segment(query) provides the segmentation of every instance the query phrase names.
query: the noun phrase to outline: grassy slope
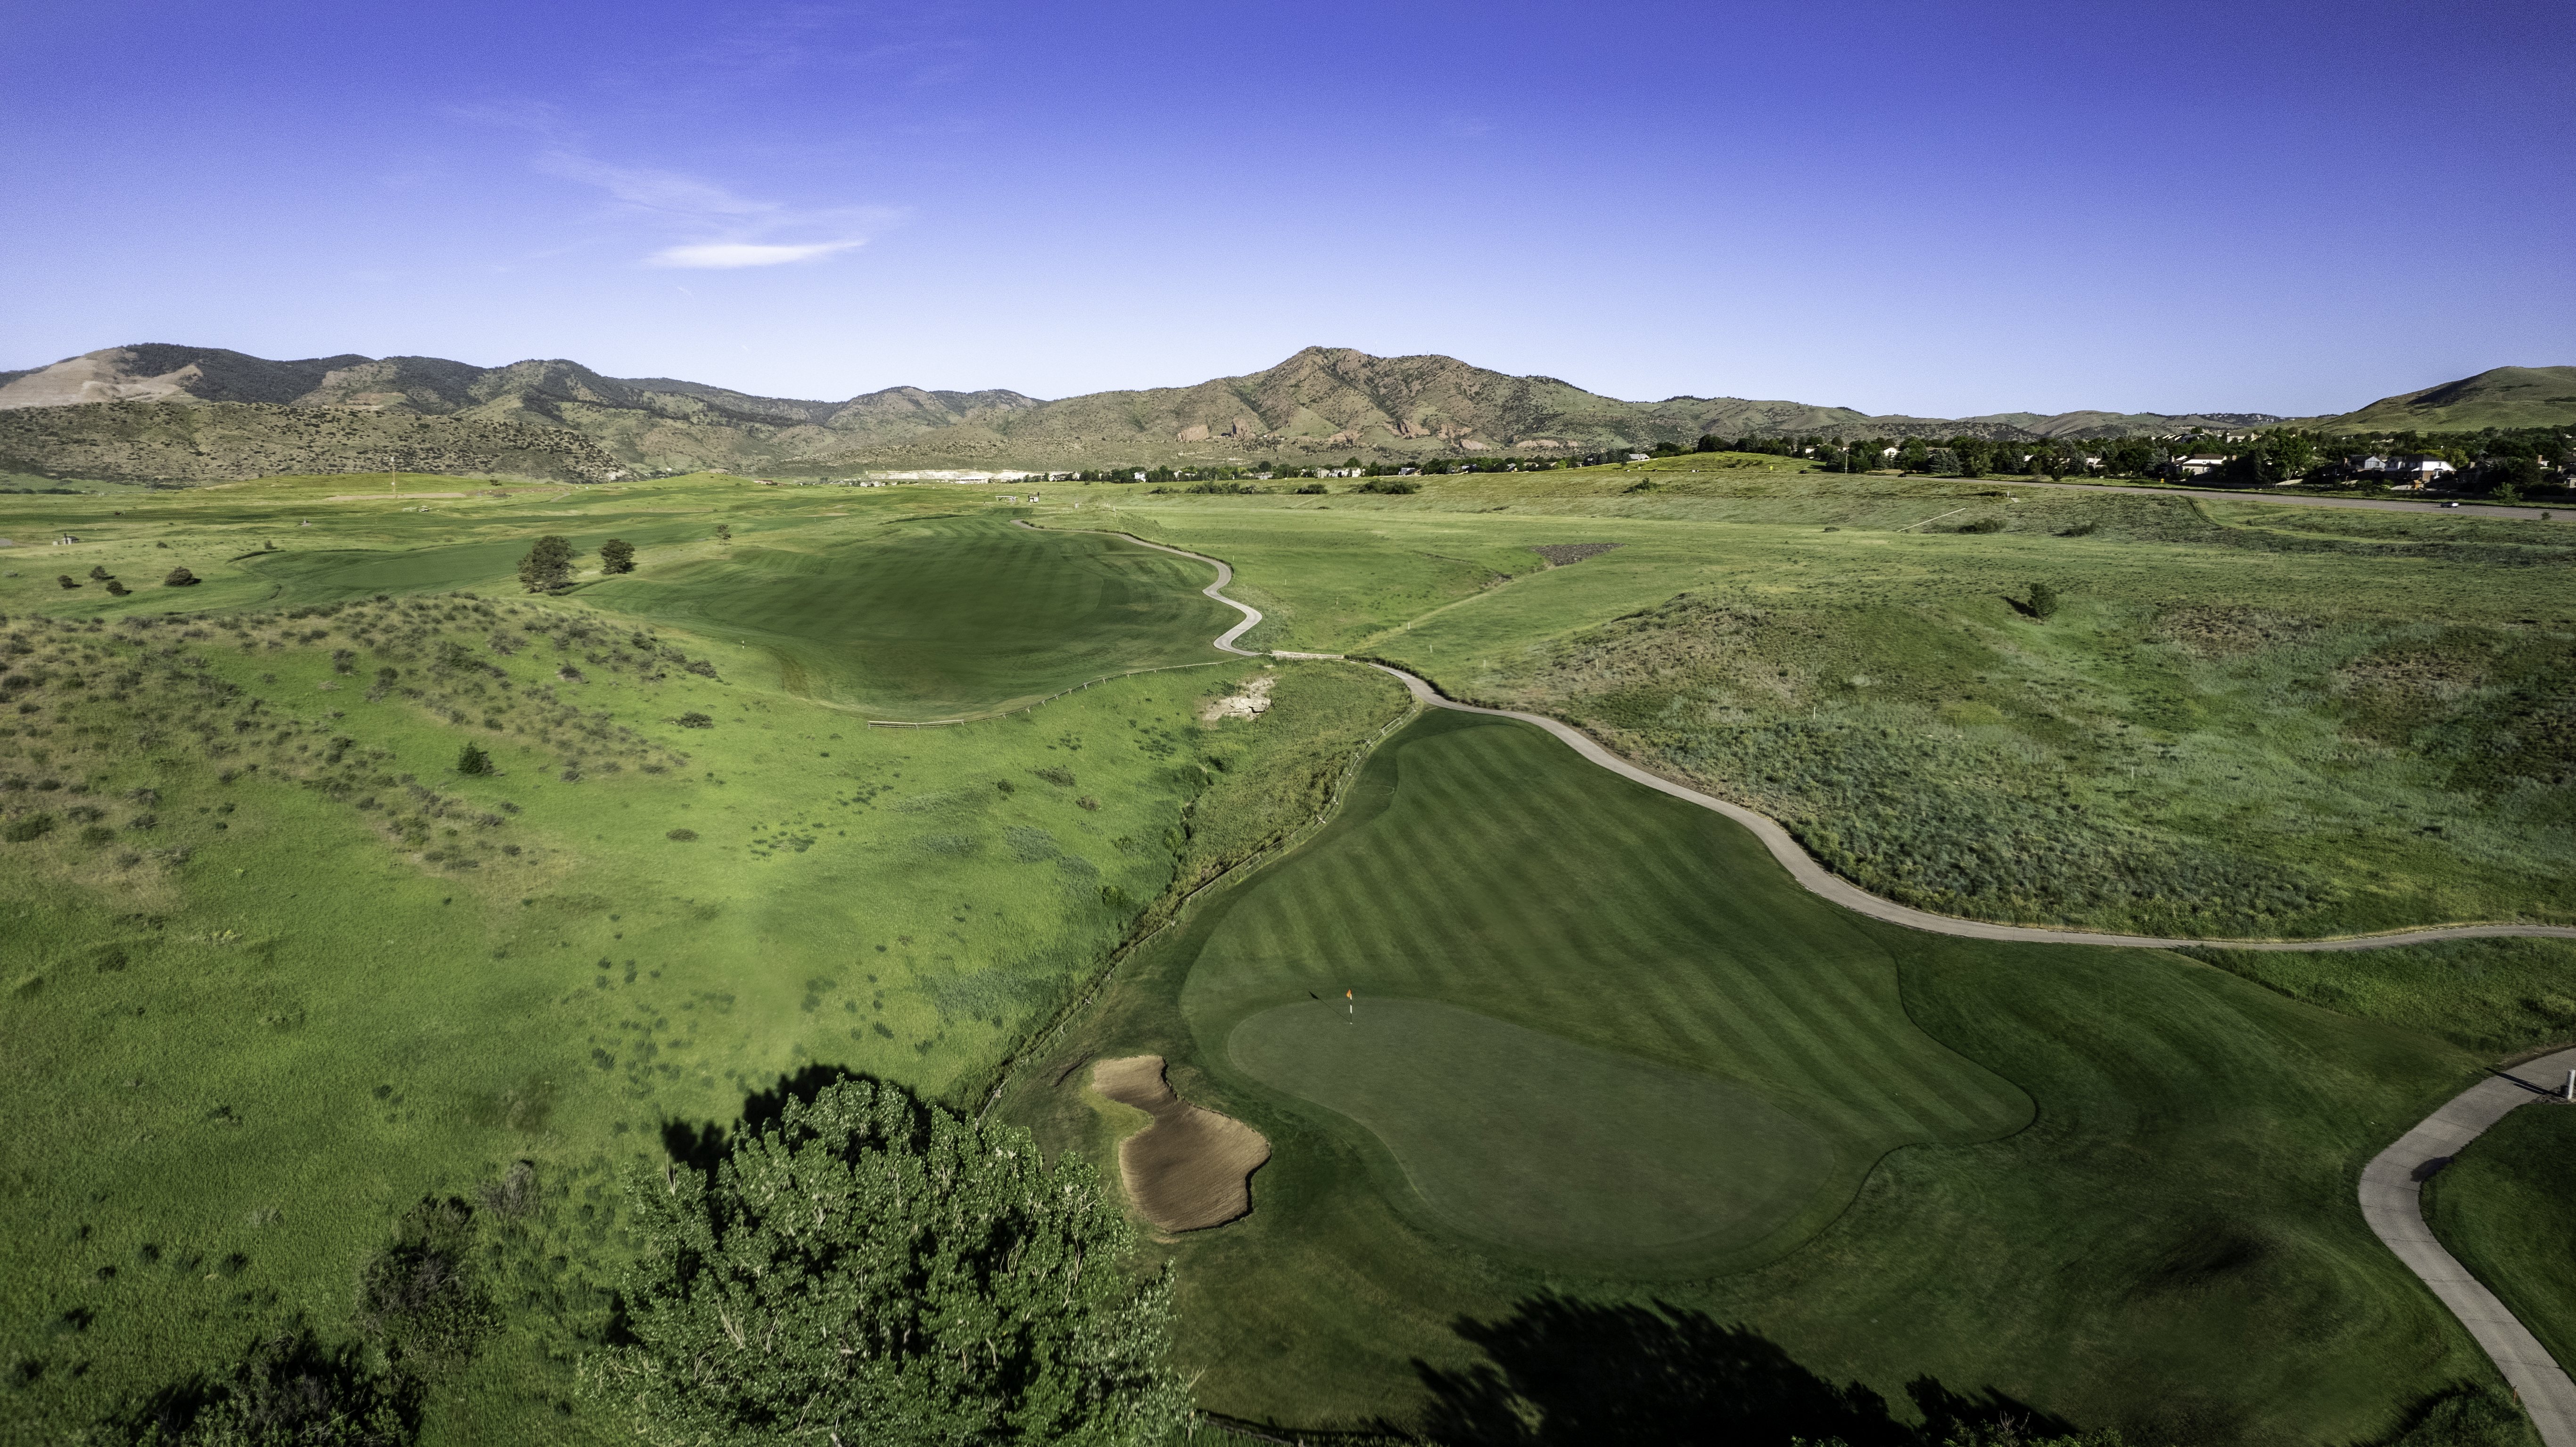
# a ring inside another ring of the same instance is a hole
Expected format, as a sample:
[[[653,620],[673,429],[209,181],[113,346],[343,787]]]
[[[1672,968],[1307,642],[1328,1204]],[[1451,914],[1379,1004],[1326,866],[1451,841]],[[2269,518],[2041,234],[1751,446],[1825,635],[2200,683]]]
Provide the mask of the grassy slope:
[[[739,531],[779,526],[792,510],[724,483],[673,487],[569,520],[546,499],[485,505],[450,531],[517,532],[363,561],[290,552],[226,564],[313,504],[314,487],[151,498],[149,523],[43,519],[112,540],[81,552],[138,576],[177,553],[211,581],[121,601],[92,588],[10,596],[9,813],[58,821],[52,834],[4,845],[11,994],[0,1002],[12,1117],[32,1123],[0,1188],[24,1230],[11,1234],[4,1352],[31,1383],[9,1416],[58,1428],[88,1420],[298,1312],[335,1332],[359,1262],[424,1193],[471,1193],[528,1158],[548,1194],[503,1246],[510,1333],[430,1417],[432,1440],[564,1440],[596,1429],[550,1410],[584,1332],[596,1331],[619,1256],[613,1166],[660,1157],[668,1124],[731,1121],[748,1095],[813,1061],[967,1099],[1182,867],[1211,867],[1188,838],[1191,800],[1208,785],[1194,708],[1258,664],[1239,663],[1084,690],[1031,715],[936,731],[855,729],[847,712],[779,691],[765,653],[639,625],[582,604],[489,603],[449,593],[144,627],[52,626],[20,615],[30,601],[79,616],[489,582],[537,528],[678,547],[706,510],[753,499]],[[340,543],[396,544],[418,514],[346,522]],[[504,772],[464,779],[449,767],[468,740],[487,744]],[[643,660],[664,646],[715,659],[722,681]],[[1328,722],[1391,710],[1392,685],[1368,686]],[[697,511],[670,542],[639,503]],[[108,843],[89,844],[70,808],[100,808]],[[462,645],[472,666],[442,666],[443,641]],[[490,647],[497,631],[532,645],[507,655]],[[367,688],[380,666],[400,675],[380,697]]]
[[[1445,1002],[1570,1045],[1559,1087],[1590,1079],[1598,1096],[1565,1102],[1590,1118],[1591,1148],[1613,1158],[1654,1153],[1676,1104],[1590,1063],[1582,1048],[1733,1083],[1780,1117],[1733,1160],[1713,1158],[1653,1186],[1597,1174],[1525,1190],[1527,1129],[1469,1101],[1437,1139],[1408,1129],[1397,1158],[1443,1216],[1575,1265],[1668,1275],[1785,1251],[1833,1216],[1881,1154],[1910,1142],[1992,1138],[2026,1122],[2027,1101],[1916,1031],[1898,1004],[1894,962],[1836,911],[1800,891],[1741,831],[1699,809],[1600,775],[1534,728],[1443,712],[1414,723],[1374,755],[1345,814],[1323,838],[1205,911],[1183,1007],[1204,1054],[1222,1054],[1275,1088],[1334,1104],[1350,1099],[1352,1070],[1389,1070],[1389,1093],[1492,1070],[1493,1043],[1436,1015],[1407,1030],[1373,1015],[1367,1032],[1387,1034],[1383,1067],[1282,1048],[1315,996]],[[1598,1196],[1662,1194],[1704,1234],[1564,1240],[1563,1217],[1617,1215]],[[1763,1188],[1726,1207],[1728,1176],[1752,1181],[1794,1175],[1801,1190]],[[1874,1083],[1891,1075],[1917,1083],[1897,1096]]]
[[[2576,1362],[2576,1109],[2536,1105],[2515,1110],[2466,1148],[2424,1187],[2425,1215],[2444,1245],[2492,1289],[2563,1366]]]
[[[1483,1244],[1424,1215],[1374,1144],[1342,1121],[1274,1093],[1222,1054],[1223,1029],[1188,1001],[1211,954],[1263,908],[1349,911],[1329,880],[1368,861],[1372,832],[1359,806],[1281,865],[1208,904],[1136,965],[1068,1039],[1067,1057],[1157,1051],[1186,1095],[1254,1122],[1277,1149],[1256,1181],[1253,1217],[1170,1245],[1183,1271],[1185,1359],[1216,1409],[1304,1425],[1406,1424],[1480,1438],[1507,1429],[1515,1411],[1577,1419],[1620,1385],[1514,1380],[1498,1399],[1479,1365],[1495,1340],[1521,1339],[1535,1361],[1588,1349],[1582,1339],[1545,1340],[1551,1301],[1582,1303],[1576,1317],[1654,1300],[1663,1313],[1640,1349],[1668,1353],[1714,1322],[1742,1323],[1793,1387],[1855,1381],[1838,1418],[1811,1416],[1862,1442],[1967,1402],[2017,1402],[2089,1426],[2121,1424],[2155,1441],[2361,1440],[2391,1429],[2413,1402],[2489,1373],[2454,1325],[2369,1235],[2349,1201],[2357,1162],[2467,1078],[2473,1056],[2407,1033],[2319,1011],[2169,954],[1967,944],[1855,924],[1901,971],[1903,1007],[1915,1027],[2031,1096],[2036,1123],[1988,1144],[1912,1146],[1888,1156],[1844,1213],[1785,1259],[1727,1276],[1625,1282],[1556,1254]],[[1005,1107],[1060,1145],[1106,1154],[1115,1133],[1066,1086],[1031,1081]],[[1618,956],[1557,938],[1523,949],[1499,905],[1484,922],[1434,913],[1426,930],[1490,930],[1504,951],[1582,981]],[[1569,839],[1627,826],[1622,801],[1537,791]],[[1474,1009],[1507,1012],[1530,1001],[1531,972],[1481,978],[1461,969]],[[1848,1043],[1854,1083],[1905,1095],[1913,1077],[1863,1057]],[[1335,977],[1376,967],[1347,948],[1297,954]],[[1716,964],[1720,986],[1753,979]]]
[[[2561,714],[2576,632],[2576,598],[2562,584],[2571,552],[2546,525],[2332,514],[2280,505],[2027,490],[1921,479],[1803,478],[1743,469],[1693,474],[1670,469],[1438,479],[1422,499],[1119,499],[1116,515],[1147,535],[1230,558],[1279,646],[1376,652],[1419,668],[1456,693],[1574,717],[1632,756],[1784,818],[1837,867],[1875,889],[1949,913],[2191,933],[2298,936],[2456,919],[2570,917],[2564,882],[2576,853]],[[1620,542],[1618,550],[1549,570],[1527,548],[1541,542]],[[2071,601],[2045,626],[2017,609],[2034,579],[2049,580]],[[2005,530],[1987,535],[1893,531],[1961,508],[1938,526],[1993,517]]]

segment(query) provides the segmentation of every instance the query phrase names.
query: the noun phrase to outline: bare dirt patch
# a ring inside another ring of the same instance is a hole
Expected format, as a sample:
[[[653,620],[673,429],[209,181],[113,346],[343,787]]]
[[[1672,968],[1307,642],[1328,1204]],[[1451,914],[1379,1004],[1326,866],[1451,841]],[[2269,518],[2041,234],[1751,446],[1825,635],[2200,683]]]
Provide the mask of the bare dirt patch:
[[[1234,1220],[1250,1212],[1249,1177],[1271,1154],[1266,1138],[1239,1121],[1182,1100],[1165,1080],[1165,1062],[1157,1055],[1101,1061],[1092,1070],[1092,1087],[1109,1099],[1149,1113],[1153,1124],[1120,1143],[1120,1176],[1130,1198],[1154,1224],[1170,1232],[1203,1229]]]
[[[1271,692],[1276,680],[1275,675],[1265,673],[1248,680],[1237,693],[1213,701],[1199,713],[1202,721],[1213,723],[1229,718],[1255,718],[1271,706]]]
[[[1603,543],[1536,545],[1529,549],[1546,560],[1551,567],[1566,566],[1622,546],[1619,542]]]

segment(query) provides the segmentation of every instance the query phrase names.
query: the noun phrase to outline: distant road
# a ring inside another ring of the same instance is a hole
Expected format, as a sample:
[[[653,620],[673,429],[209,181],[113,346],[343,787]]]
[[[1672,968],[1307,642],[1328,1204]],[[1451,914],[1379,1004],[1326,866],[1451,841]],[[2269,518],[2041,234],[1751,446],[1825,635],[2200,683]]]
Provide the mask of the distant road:
[[[2438,512],[2522,520],[2576,523],[2576,508],[2564,504],[2549,508],[2472,503],[2449,507],[2440,503],[2390,499],[2326,498],[2250,489],[2171,488],[2099,483],[2044,482],[2018,478],[1982,479],[2007,487],[2041,487],[2111,493],[2123,493],[2206,498],[2234,498],[2305,506],[2405,512]]]
[[[2250,940],[2162,937],[2002,924],[1944,916],[1908,907],[1872,894],[1821,866],[1777,820],[1653,774],[1615,755],[1587,735],[1561,721],[1534,714],[1464,704],[1447,699],[1422,678],[1389,665],[1371,664],[1401,681],[1416,700],[1431,707],[1510,718],[1547,730],[1592,764],[1648,787],[1721,814],[1751,831],[1805,889],[1840,906],[1872,918],[1931,933],[1985,940],[2156,948],[2202,946],[2264,951],[2348,951],[2469,938],[2510,937],[2576,938],[2576,927],[2501,923],[2467,923],[2415,928],[2362,936],[2304,940]],[[1233,577],[1230,565],[1218,559],[1117,532],[1135,543],[1209,564],[1218,570],[1218,580],[1202,592],[1243,612],[1245,619],[1213,642],[1224,651],[1250,657],[1263,654],[1236,646],[1237,640],[1262,620],[1261,612],[1222,593]],[[1281,654],[1285,657],[1334,658],[1341,655]]]

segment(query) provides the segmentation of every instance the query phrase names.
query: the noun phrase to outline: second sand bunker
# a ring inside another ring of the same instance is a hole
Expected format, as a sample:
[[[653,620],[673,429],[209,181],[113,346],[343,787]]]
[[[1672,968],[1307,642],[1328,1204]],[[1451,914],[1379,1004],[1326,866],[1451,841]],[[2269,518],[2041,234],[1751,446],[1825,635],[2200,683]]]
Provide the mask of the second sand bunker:
[[[1092,1086],[1105,1098],[1149,1113],[1153,1123],[1121,1143],[1119,1157],[1122,1180],[1131,1199],[1148,1219],[1169,1232],[1202,1229],[1237,1219],[1250,1211],[1249,1177],[1271,1154],[1266,1138],[1246,1124],[1182,1100],[1165,1080],[1165,1062],[1157,1055],[1101,1061],[1092,1070]]]

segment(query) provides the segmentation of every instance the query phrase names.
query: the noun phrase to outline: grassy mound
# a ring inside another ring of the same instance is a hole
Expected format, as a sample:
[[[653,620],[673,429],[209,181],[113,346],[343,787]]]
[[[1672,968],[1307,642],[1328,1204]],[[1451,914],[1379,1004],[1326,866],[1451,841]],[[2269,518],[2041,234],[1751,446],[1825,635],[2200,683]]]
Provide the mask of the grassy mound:
[[[998,518],[953,518],[893,525],[863,540],[823,547],[736,547],[726,556],[603,583],[596,589],[600,606],[764,648],[776,657],[783,685],[789,692],[852,705],[879,719],[938,719],[1022,706],[1110,673],[1213,661],[1209,642],[1239,615],[1197,592],[1210,580],[1208,567],[1105,534],[1044,532],[1011,527]]]

